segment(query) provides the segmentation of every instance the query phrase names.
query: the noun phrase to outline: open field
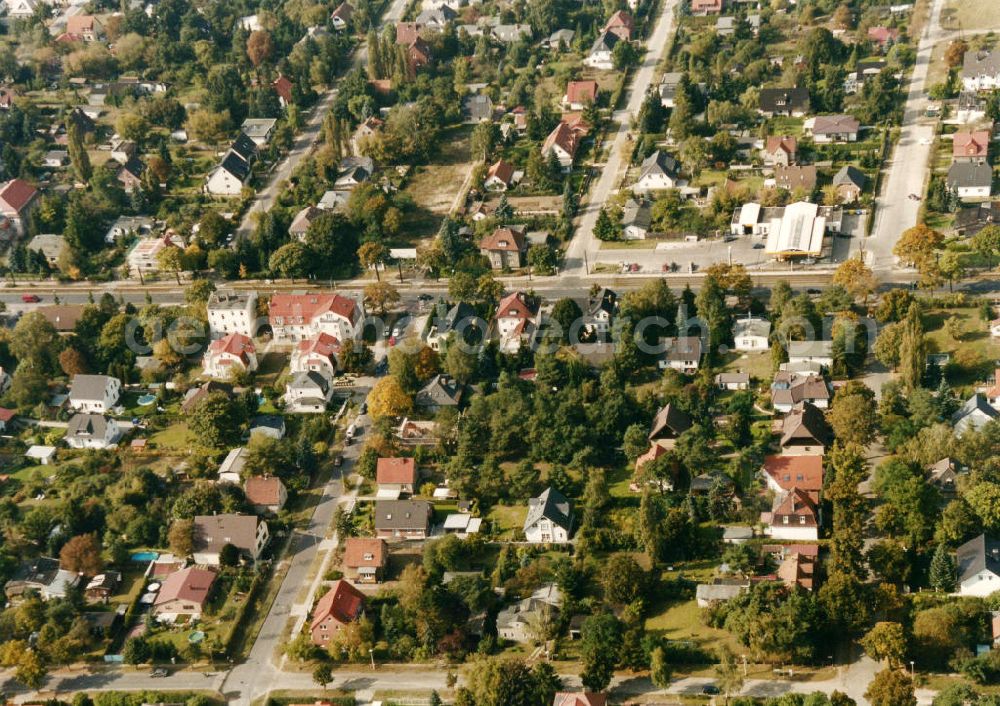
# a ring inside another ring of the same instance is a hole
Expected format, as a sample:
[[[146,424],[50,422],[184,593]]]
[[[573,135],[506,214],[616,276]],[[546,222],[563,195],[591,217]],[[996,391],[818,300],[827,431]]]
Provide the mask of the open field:
[[[977,308],[957,308],[955,309],[931,309],[923,317],[930,352],[951,354],[953,364],[948,372],[949,381],[956,387],[971,385],[984,380],[993,371],[994,361],[1000,357],[1000,345],[991,341],[986,322],[982,321]],[[953,315],[959,322],[959,340],[953,337],[946,322]]]
[[[415,238],[433,235],[445,215],[450,211],[455,199],[456,190],[464,182],[472,164],[470,157],[470,141],[473,125],[461,125],[446,130],[440,141],[440,147],[433,164],[421,166],[414,169],[403,192],[412,199],[416,207],[416,213],[408,213],[402,231]]]
[[[941,24],[944,29],[958,30],[985,29],[1000,30],[1000,4],[993,0],[949,0],[941,11]]]

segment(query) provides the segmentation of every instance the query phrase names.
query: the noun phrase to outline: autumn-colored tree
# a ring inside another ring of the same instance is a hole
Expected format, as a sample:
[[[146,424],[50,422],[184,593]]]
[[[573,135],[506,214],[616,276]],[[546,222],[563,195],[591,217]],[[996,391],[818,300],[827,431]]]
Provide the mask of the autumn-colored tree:
[[[914,686],[910,676],[901,670],[891,669],[886,669],[877,673],[864,695],[872,706],[914,706],[918,703],[914,693]]]
[[[906,263],[920,269],[922,264],[932,257],[935,250],[940,247],[943,241],[943,235],[925,224],[921,223],[904,231],[894,247],[893,253]]]
[[[272,39],[269,32],[265,30],[256,30],[250,34],[247,40],[247,55],[254,67],[257,68],[271,57],[274,48]]]
[[[373,388],[369,396],[369,413],[376,420],[384,418],[401,416],[411,411],[413,404],[412,400],[406,393],[396,378],[391,374],[380,379]]]
[[[66,570],[91,576],[100,573],[103,565],[100,554],[101,546],[95,534],[85,534],[73,537],[63,546],[60,552],[60,567]]]
[[[860,254],[841,263],[835,272],[832,279],[833,283],[842,286],[854,299],[862,299],[863,303],[867,304],[868,297],[875,291],[876,285],[875,277],[872,271],[864,262]]]
[[[366,302],[371,306],[379,310],[380,314],[384,317],[388,308],[400,301],[400,295],[397,289],[393,286],[387,283],[379,282],[368,284],[364,289],[364,297]]]
[[[441,363],[439,354],[428,346],[424,346],[417,354],[414,363],[414,372],[419,381],[426,381],[441,371]]]
[[[964,57],[968,49],[968,43],[963,39],[958,39],[950,43],[945,52],[944,58],[945,62],[950,70],[959,66],[963,63]]]
[[[163,366],[170,368],[179,365],[183,360],[181,354],[175,350],[169,339],[165,337],[157,341],[153,348],[153,355]]]
[[[181,285],[179,274],[182,268],[182,260],[183,252],[179,247],[169,246],[162,249],[156,256],[158,266],[161,271],[174,273],[178,285]]]
[[[901,623],[896,622],[878,622],[859,642],[869,657],[878,661],[886,661],[889,668],[896,668],[901,665],[906,653],[906,640]]]
[[[368,268],[374,268],[375,273],[378,281],[380,281],[380,273],[379,268],[384,265],[389,256],[389,249],[383,244],[375,241],[371,241],[363,244],[359,247],[357,253],[359,260],[363,267]]]
[[[168,545],[172,553],[179,557],[187,557],[193,552],[193,521],[188,519],[180,519],[174,521],[170,527],[168,533]]]
[[[60,353],[58,358],[60,367],[65,374],[70,377],[79,374],[85,374],[89,370],[86,359],[81,352],[72,347],[68,347]]]
[[[833,21],[838,28],[846,30],[852,28],[854,23],[854,17],[850,7],[846,4],[841,4],[835,11],[833,15]]]

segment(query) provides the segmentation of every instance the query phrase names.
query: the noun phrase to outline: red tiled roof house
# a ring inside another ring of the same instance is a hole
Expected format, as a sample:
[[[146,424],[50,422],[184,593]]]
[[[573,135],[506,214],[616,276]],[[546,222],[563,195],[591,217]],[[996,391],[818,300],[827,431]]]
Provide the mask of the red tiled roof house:
[[[369,583],[376,583],[382,580],[388,560],[389,553],[388,545],[384,539],[374,538],[350,537],[345,541],[342,565],[356,574],[358,582]]]
[[[364,612],[364,595],[345,580],[337,580],[328,591],[316,604],[313,610],[310,626],[310,633],[313,644],[322,647],[326,647],[334,634],[347,624],[360,618]]]
[[[257,369],[257,360],[253,341],[248,337],[239,333],[231,333],[224,337],[211,342],[206,350],[203,361],[203,369],[204,375],[214,378],[227,378],[232,375],[232,371],[237,370],[251,372]]]
[[[418,475],[414,458],[400,457],[391,458],[378,458],[376,469],[376,481],[378,488],[378,498],[397,498],[402,494],[414,494]]]

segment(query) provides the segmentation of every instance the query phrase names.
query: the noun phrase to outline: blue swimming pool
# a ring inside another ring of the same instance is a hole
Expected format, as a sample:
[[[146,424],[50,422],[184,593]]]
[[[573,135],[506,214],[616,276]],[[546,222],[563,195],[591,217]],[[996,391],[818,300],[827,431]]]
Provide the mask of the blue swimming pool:
[[[138,552],[132,554],[130,558],[134,562],[144,562],[155,561],[159,556],[158,552],[148,551]]]
[[[142,406],[146,406],[151,404],[156,401],[156,396],[152,394],[145,394],[137,398],[137,403]]]

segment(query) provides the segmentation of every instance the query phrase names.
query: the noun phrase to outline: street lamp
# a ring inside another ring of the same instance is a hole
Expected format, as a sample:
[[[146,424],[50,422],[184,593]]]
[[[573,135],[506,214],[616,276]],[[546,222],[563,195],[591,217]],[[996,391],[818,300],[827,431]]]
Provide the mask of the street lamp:
[[[369,648],[368,651],[370,656],[371,662],[371,667],[374,672],[375,669],[375,665],[373,653],[373,648]]]
[[[914,678],[914,671],[915,661],[911,660],[910,662],[911,674],[911,680],[915,679]]]

